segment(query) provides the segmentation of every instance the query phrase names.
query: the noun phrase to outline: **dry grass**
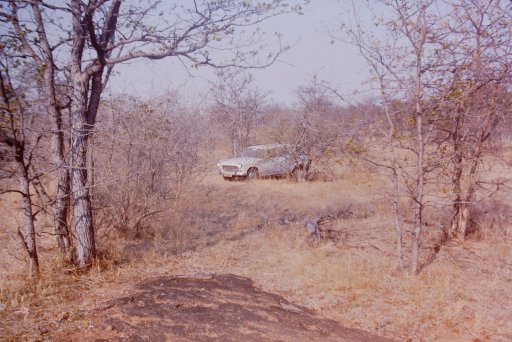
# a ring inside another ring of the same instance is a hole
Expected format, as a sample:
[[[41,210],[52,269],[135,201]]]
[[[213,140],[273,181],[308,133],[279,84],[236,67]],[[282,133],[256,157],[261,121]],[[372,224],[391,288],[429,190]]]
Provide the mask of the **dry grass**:
[[[225,182],[214,172],[206,178],[202,195],[188,200],[184,204],[183,214],[159,225],[168,229],[156,235],[150,243],[122,263],[118,262],[126,252],[123,248],[85,275],[62,274],[57,267],[45,266],[43,278],[36,284],[7,286],[20,277],[9,276],[2,286],[0,318],[4,336],[30,338],[51,337],[54,332],[87,327],[87,312],[107,300],[128,293],[132,285],[144,278],[164,274],[232,273],[252,278],[259,287],[281,294],[291,301],[308,307],[347,326],[366,330],[399,340],[436,341],[503,341],[512,339],[512,251],[509,240],[498,240],[491,234],[460,244],[453,243],[443,246],[432,263],[417,276],[407,276],[398,271],[394,248],[394,232],[387,202],[382,194],[385,179],[375,172],[362,171],[357,165],[345,165],[337,171],[339,178],[332,182],[312,182],[296,183],[286,180],[263,180],[255,182]],[[304,218],[321,215],[348,207],[359,215],[334,222],[341,232],[338,241],[311,243],[302,222]],[[284,225],[279,219],[287,214],[291,220]],[[509,223],[502,221],[500,228],[510,231]],[[430,251],[425,249],[424,260]]]
[[[393,256],[371,248],[351,248],[326,244],[316,247],[305,244],[302,232],[278,229],[256,233],[239,241],[223,243],[199,252],[179,257],[173,269],[174,273],[233,273],[250,277],[266,290],[278,292],[293,301],[313,309],[328,317],[336,319],[349,326],[368,330],[400,340],[411,338],[415,340],[469,340],[478,338],[484,341],[489,335],[494,340],[511,339],[512,297],[509,290],[512,277],[511,268],[498,253],[489,255],[495,244],[471,243],[469,248],[479,248],[490,260],[483,260],[478,256],[459,258],[459,254],[466,255],[468,247],[456,246],[446,247],[440,254],[437,261],[416,277],[402,275],[396,271],[396,261]],[[503,246],[503,251],[510,261],[510,251]],[[372,241],[376,238],[369,232],[368,240]]]

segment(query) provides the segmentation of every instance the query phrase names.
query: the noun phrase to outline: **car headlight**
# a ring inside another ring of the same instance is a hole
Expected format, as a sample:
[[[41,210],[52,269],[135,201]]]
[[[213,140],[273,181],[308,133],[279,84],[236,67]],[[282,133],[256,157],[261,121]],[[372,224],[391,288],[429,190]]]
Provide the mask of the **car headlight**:
[[[218,164],[217,162],[217,167],[221,167],[220,161]]]
[[[240,169],[242,168],[242,164],[240,163],[236,165],[238,166],[237,167]]]

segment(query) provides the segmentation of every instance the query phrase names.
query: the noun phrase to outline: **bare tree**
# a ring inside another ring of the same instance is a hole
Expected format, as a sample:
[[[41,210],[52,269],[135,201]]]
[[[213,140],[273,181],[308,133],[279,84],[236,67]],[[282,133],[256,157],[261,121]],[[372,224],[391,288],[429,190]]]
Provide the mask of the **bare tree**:
[[[450,235],[464,241],[472,218],[471,211],[477,199],[476,194],[478,188],[485,189],[482,185],[484,180],[481,174],[481,164],[488,151],[489,143],[499,123],[511,112],[506,96],[511,83],[511,74],[512,36],[509,23],[511,19],[511,6],[500,1],[481,1],[473,0],[460,4],[454,3],[452,9],[453,22],[450,26],[451,35],[449,43],[445,45],[444,58],[448,61],[451,72],[443,93],[444,97],[440,102],[444,105],[441,110],[446,117],[445,129],[449,131],[451,156],[450,161],[452,200],[452,209]],[[498,189],[503,180],[494,181],[487,179],[487,187]]]
[[[54,204],[54,215],[55,229],[58,245],[63,254],[68,254],[70,245],[70,237],[67,222],[69,207],[69,175],[65,166],[65,151],[62,118],[62,110],[69,106],[69,101],[59,98],[57,89],[59,84],[54,57],[54,47],[51,46],[46,34],[43,15],[37,2],[9,1],[11,12],[5,11],[0,11],[0,19],[11,27],[12,32],[6,34],[3,38],[16,43],[3,46],[8,50],[9,57],[15,60],[24,59],[28,57],[32,59],[38,72],[36,76],[40,82],[41,97],[45,103],[46,110],[51,123],[53,161],[58,173]],[[29,24],[18,17],[19,5],[24,9],[31,6],[33,14],[33,22]],[[63,43],[61,40],[55,47]]]
[[[394,211],[396,238],[396,250],[400,268],[403,272],[405,266],[403,250],[403,229],[402,216],[400,208],[400,201],[402,194],[399,175],[400,171],[400,162],[397,154],[399,149],[397,135],[398,133],[396,116],[402,114],[399,110],[394,110],[393,102],[394,98],[388,86],[387,80],[389,72],[386,67],[381,64],[381,52],[373,45],[371,41],[367,41],[363,31],[362,24],[357,11],[354,11],[355,24],[351,29],[349,36],[350,42],[358,47],[360,54],[366,61],[371,69],[373,79],[377,86],[380,95],[379,99],[382,106],[382,111],[385,116],[385,120],[376,120],[370,123],[384,138],[384,143],[387,145],[389,154],[388,162],[384,161],[377,161],[376,157],[369,160],[371,163],[385,168],[391,172],[392,188],[392,206]]]
[[[383,27],[388,35],[380,42],[372,32],[364,31],[355,4],[352,12],[355,23],[348,31],[348,40],[357,46],[363,56],[369,64],[380,93],[385,119],[384,124],[387,129],[378,129],[386,138],[389,149],[388,163],[376,163],[391,170],[393,189],[393,204],[397,237],[397,253],[402,269],[404,263],[403,259],[401,213],[399,211],[399,199],[404,190],[413,203],[413,214],[414,218],[409,271],[413,274],[417,273],[421,242],[420,240],[424,223],[424,210],[426,206],[425,187],[430,178],[427,175],[436,169],[431,157],[438,151],[432,144],[432,134],[437,124],[437,120],[428,120],[429,113],[433,110],[429,100],[432,76],[435,71],[436,56],[431,53],[432,31],[436,18],[432,13],[432,1],[420,1],[414,4],[403,1],[373,1],[378,6],[385,5],[389,12],[389,17],[374,13],[375,22]],[[407,117],[409,123],[406,131],[398,132],[395,122],[397,114]],[[407,157],[399,159],[397,149],[401,149]],[[403,186],[403,191],[399,185],[399,181]]]
[[[312,168],[319,172],[328,173],[333,169],[331,163],[340,152],[345,132],[341,128],[343,124],[343,110],[333,99],[328,89],[319,83],[315,77],[309,84],[299,87],[296,91],[297,102],[294,108],[269,108],[266,116],[262,134],[268,140],[291,146],[289,153],[297,159],[298,165],[302,154],[307,154],[312,160]]]
[[[77,259],[79,266],[89,266],[95,256],[95,238],[90,195],[87,169],[88,163],[89,139],[95,125],[101,97],[115,64],[140,58],[157,59],[176,57],[189,62],[196,67],[204,65],[216,67],[239,66],[265,66],[273,62],[283,50],[282,46],[274,47],[256,46],[262,36],[249,34],[244,37],[237,33],[268,18],[294,8],[286,7],[280,1],[260,2],[236,1],[190,1],[186,5],[155,1],[140,3],[117,0],[109,1],[101,0],[54,2],[19,0],[8,0],[9,7],[0,9],[0,15],[12,34],[12,38],[20,43],[21,48],[18,54],[20,58],[31,58],[40,72],[44,74],[44,87],[48,100],[48,113],[54,118],[55,142],[54,157],[57,165],[62,167],[64,154],[60,153],[62,144],[60,110],[68,104],[71,112],[69,173],[73,223],[76,240]],[[69,104],[57,100],[54,90],[58,80],[65,73],[70,79],[68,94]],[[58,190],[67,191],[63,173]],[[232,51],[227,58],[221,51]],[[56,222],[62,223],[65,219],[57,218]],[[57,194],[57,199],[67,198]],[[266,50],[272,52],[262,54]]]
[[[247,147],[255,142],[256,132],[262,109],[264,108],[266,100],[266,95],[252,85],[254,80],[253,76],[244,70],[229,71],[221,70],[217,72],[218,79],[217,83],[213,85],[212,91],[215,101],[215,106],[212,111],[215,119],[227,132],[230,142],[232,156],[239,156]]]
[[[344,120],[342,108],[338,105],[330,95],[328,89],[323,87],[315,77],[308,85],[300,87],[296,90],[296,94],[298,101],[296,110],[297,116],[293,125],[292,124],[293,135],[291,143],[300,147],[313,159],[315,167],[329,169],[326,164],[334,156],[340,152],[341,141],[345,132],[339,128],[344,126]]]

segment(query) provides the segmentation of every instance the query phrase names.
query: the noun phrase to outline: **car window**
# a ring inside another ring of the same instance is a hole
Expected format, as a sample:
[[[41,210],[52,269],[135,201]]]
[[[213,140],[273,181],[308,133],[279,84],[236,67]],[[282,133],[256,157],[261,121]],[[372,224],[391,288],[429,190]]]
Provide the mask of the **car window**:
[[[290,152],[286,146],[277,146],[279,147],[267,148],[262,148],[250,147],[245,150],[243,154],[244,157],[257,158],[267,159],[271,159],[280,157],[290,155]]]
[[[248,148],[244,151],[243,155],[244,157],[255,158],[266,158],[266,155],[265,150],[256,148]]]

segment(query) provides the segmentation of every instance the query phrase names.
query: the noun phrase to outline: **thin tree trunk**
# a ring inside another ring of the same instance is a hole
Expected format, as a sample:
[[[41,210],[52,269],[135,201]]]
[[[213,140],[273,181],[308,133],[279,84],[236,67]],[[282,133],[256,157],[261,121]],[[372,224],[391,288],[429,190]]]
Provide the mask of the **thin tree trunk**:
[[[417,165],[417,171],[416,190],[413,198],[415,202],[414,207],[414,224],[413,237],[411,251],[411,255],[410,270],[411,274],[417,274],[418,270],[418,263],[421,245],[420,239],[423,226],[423,208],[424,186],[424,169],[423,165],[424,151],[424,143],[422,131],[422,117],[421,113],[416,113],[417,135],[417,150],[418,154]]]
[[[470,219],[471,215],[470,208],[470,203],[466,203],[462,206],[460,214],[460,224],[459,229],[457,234],[457,238],[462,241],[464,241],[466,237]]]
[[[52,117],[52,145],[53,163],[58,169],[57,186],[54,205],[54,226],[57,239],[57,244],[62,255],[69,256],[71,243],[67,219],[68,218],[70,193],[69,174],[67,168],[65,167],[64,148],[64,137],[62,131],[62,126],[60,122],[61,118],[57,119]]]
[[[100,101],[103,88],[102,80],[103,68],[101,68],[96,74],[92,76],[91,88],[89,102],[87,107],[86,120],[86,128],[88,133],[87,135],[89,143],[88,150],[88,187],[90,192],[91,200],[94,201],[93,190],[93,185],[95,184],[94,161],[94,134],[93,136],[97,112],[99,108]]]
[[[411,274],[418,274],[418,263],[421,246],[421,234],[423,226],[424,191],[425,175],[424,163],[425,143],[423,133],[423,115],[421,105],[422,89],[421,91],[422,57],[422,51],[416,48],[416,76],[415,105],[417,161],[416,166],[416,188],[413,196],[414,204],[414,223],[413,236],[411,250],[410,270]],[[423,39],[425,39],[425,32],[423,32]]]
[[[29,276],[34,277],[38,276],[39,272],[39,264],[36,243],[35,229],[30,190],[29,178],[27,169],[22,159],[24,157],[19,155],[16,157],[18,165],[20,191],[23,197],[22,201],[23,205],[22,209],[24,218],[26,235],[24,236],[19,230],[18,233],[21,237],[29,259],[28,272]]]
[[[87,171],[87,186],[91,200],[94,204],[94,191],[93,187],[95,183],[95,175],[94,170],[95,166],[94,157],[94,138],[93,133],[89,131],[88,140],[88,144]]]
[[[403,251],[403,232],[401,222],[400,210],[399,205],[399,191],[398,176],[396,170],[396,166],[393,159],[393,186],[394,191],[393,202],[393,207],[395,218],[396,242],[396,249],[399,262],[400,269],[403,271],[405,269]],[[393,158],[394,160],[394,151],[393,153]]]
[[[395,218],[396,246],[397,256],[399,260],[399,264],[401,271],[405,270],[403,251],[403,231],[401,222],[399,188],[399,181],[397,169],[399,168],[395,151],[395,126],[389,110],[386,98],[387,98],[384,88],[383,78],[381,76],[381,94],[384,101],[384,110],[390,127],[389,130],[388,142],[391,155],[392,182],[393,184],[393,209]]]
[[[456,118],[454,130],[452,135],[453,149],[453,159],[452,182],[452,212],[451,225],[449,235],[451,237],[455,237],[461,224],[462,216],[462,207],[463,201],[462,186],[463,162],[463,158],[460,143],[459,127],[463,124],[461,116],[463,113],[459,112]]]
[[[55,88],[53,83],[54,75],[53,67],[45,71],[44,80],[45,84],[43,88],[45,91],[44,96],[46,100],[46,106],[49,115],[52,133],[51,138],[52,157],[53,163],[57,170],[57,181],[55,193],[54,210],[54,227],[57,239],[57,244],[62,255],[69,258],[71,243],[68,224],[68,219],[70,196],[70,192],[69,175],[65,160],[65,151],[64,136],[62,124],[62,112],[57,109]]]
[[[468,175],[469,183],[467,190],[459,209],[459,218],[457,230],[457,238],[463,242],[466,238],[467,232],[470,224],[471,216],[471,209],[476,197],[476,181],[475,179],[480,158],[480,154],[481,150],[479,145],[475,153],[478,155],[475,155]]]

